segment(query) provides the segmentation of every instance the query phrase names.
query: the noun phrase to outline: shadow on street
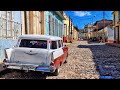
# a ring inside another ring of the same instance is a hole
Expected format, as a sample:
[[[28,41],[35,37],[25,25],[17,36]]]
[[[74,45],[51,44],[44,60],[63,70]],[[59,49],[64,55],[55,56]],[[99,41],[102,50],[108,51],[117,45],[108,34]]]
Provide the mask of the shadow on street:
[[[100,76],[99,78],[102,79],[112,79],[114,77],[115,79],[115,75],[111,74],[113,73],[115,74],[117,72],[115,67],[116,67],[119,62],[120,64],[120,59],[119,61],[120,55],[114,54],[116,53],[112,51],[112,48],[114,47],[109,47],[104,44],[98,43],[100,44],[92,42],[90,43],[89,43],[86,45],[79,45],[76,47],[81,48],[89,48],[91,50],[92,54],[92,58],[95,63],[96,67],[96,71],[98,72]],[[116,74],[116,78],[118,78],[117,76]]]
[[[3,79],[1,78],[6,79],[46,79],[46,77],[52,75],[50,73],[46,73],[42,74],[41,72],[33,72],[35,71],[26,72],[18,70],[16,70],[4,69],[3,70],[2,65],[0,65],[1,70],[0,71],[0,78]]]

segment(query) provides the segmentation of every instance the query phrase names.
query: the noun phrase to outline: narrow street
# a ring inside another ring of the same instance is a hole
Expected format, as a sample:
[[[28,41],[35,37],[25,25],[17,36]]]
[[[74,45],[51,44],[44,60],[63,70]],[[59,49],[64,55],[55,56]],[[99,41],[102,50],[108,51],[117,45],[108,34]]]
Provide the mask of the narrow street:
[[[103,43],[89,43],[89,45],[87,41],[76,41],[69,45],[69,55],[67,59],[67,63],[62,65],[60,68],[60,72],[58,76],[53,76],[49,75],[49,73],[42,74],[39,72],[30,72],[28,73],[20,71],[4,71],[2,68],[2,66],[0,66],[0,79],[99,79],[105,77],[103,76],[107,76],[112,79],[120,79],[120,48],[108,46]]]
[[[119,79],[120,77],[120,53],[119,55],[120,51],[119,48],[108,46],[103,43],[90,43],[89,45],[87,41],[77,41],[70,45],[69,50],[69,56],[67,60],[68,60],[68,63],[62,66],[60,72],[59,76],[57,77],[49,77],[47,78],[64,79],[99,79],[101,78],[102,80],[104,75],[108,77],[104,77],[105,78],[109,77],[111,79]]]

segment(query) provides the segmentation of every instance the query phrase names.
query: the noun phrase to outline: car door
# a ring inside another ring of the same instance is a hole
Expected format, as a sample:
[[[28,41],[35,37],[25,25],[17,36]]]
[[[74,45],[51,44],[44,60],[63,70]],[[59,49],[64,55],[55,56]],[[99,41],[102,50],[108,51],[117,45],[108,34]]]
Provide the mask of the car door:
[[[63,59],[63,57],[62,57],[64,53],[62,49],[63,48],[59,48],[58,41],[58,40],[54,41],[51,41],[51,44],[50,49],[53,50],[53,56],[55,67],[59,67],[61,63],[61,62]]]

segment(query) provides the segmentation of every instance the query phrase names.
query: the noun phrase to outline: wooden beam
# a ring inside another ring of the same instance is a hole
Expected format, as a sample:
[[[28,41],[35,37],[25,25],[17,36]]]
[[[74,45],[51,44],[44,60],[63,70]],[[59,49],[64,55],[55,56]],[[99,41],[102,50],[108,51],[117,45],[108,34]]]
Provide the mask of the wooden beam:
[[[29,11],[29,28],[30,26],[29,30],[30,29],[29,33],[32,34],[33,34],[33,11]]]
[[[41,11],[41,34],[44,35],[45,33],[44,29],[45,31],[44,25],[44,21],[45,23],[44,18],[45,18],[44,15],[45,11]]]

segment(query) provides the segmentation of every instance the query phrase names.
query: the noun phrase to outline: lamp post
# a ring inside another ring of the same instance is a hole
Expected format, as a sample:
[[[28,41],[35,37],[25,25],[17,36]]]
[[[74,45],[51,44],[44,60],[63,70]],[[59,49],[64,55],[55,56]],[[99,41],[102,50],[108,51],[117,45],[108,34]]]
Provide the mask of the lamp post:
[[[105,11],[103,11],[103,42],[105,42],[105,30],[104,32],[105,24]]]

